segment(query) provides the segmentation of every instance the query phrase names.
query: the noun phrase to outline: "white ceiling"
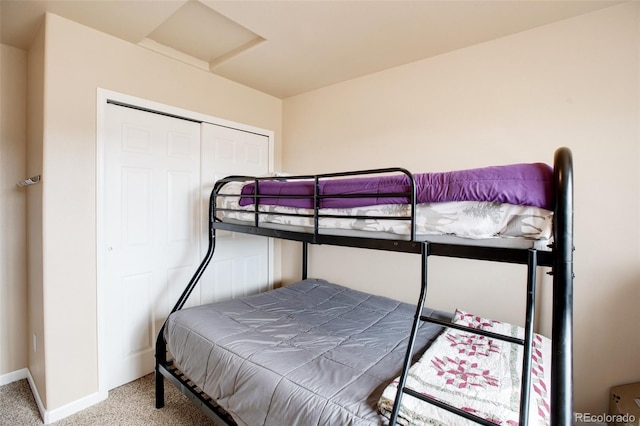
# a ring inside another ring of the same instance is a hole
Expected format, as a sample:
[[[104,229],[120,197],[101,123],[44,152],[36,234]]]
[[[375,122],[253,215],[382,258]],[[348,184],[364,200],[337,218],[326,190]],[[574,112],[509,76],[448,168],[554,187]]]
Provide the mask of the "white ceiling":
[[[280,98],[284,98],[322,87],[579,15],[624,2],[615,0],[588,1],[584,0],[391,0],[257,1],[235,0],[48,0],[0,0],[0,42],[27,50],[45,12],[50,12],[177,59]]]

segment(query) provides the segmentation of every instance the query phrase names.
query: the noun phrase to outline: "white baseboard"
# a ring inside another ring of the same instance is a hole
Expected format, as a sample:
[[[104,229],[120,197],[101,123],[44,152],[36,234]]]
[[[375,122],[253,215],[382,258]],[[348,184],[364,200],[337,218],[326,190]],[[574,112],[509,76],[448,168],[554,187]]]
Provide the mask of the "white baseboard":
[[[27,370],[27,380],[35,400],[36,404],[44,423],[47,424],[45,418],[46,410],[37,390],[34,380],[29,370]]]
[[[47,410],[43,408],[39,398],[36,399],[44,424],[47,425],[56,422],[90,407],[108,398],[108,392],[103,393],[97,392],[53,410]]]
[[[0,386],[6,385],[20,380],[27,379],[28,375],[28,368],[23,368],[23,369],[13,372],[2,375],[0,375]]]
[[[108,392],[103,393],[99,392],[89,395],[59,408],[52,410],[47,410],[39,394],[33,378],[28,368],[25,368],[20,370],[0,376],[0,386],[12,383],[19,380],[27,379],[29,385],[41,417],[45,425],[53,423],[83,410],[108,398]]]

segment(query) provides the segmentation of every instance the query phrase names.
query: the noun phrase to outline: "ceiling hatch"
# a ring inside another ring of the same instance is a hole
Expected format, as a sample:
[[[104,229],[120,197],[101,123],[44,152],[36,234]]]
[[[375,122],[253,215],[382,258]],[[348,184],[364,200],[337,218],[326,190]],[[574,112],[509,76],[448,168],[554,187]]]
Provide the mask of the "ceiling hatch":
[[[251,31],[201,3],[196,1],[188,1],[160,25],[151,32],[140,44],[144,46],[165,54],[185,60],[192,63],[196,60],[198,66],[209,70],[228,59],[235,56],[252,47],[265,41],[265,39]]]

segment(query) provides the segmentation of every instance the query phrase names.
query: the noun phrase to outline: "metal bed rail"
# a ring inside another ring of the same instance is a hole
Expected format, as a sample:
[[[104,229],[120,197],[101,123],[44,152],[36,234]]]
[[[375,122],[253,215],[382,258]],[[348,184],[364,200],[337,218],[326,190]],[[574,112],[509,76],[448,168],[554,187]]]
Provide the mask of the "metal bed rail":
[[[222,208],[217,206],[217,199],[227,197],[244,197],[253,199],[253,226],[260,229],[260,217],[264,215],[288,216],[313,219],[313,234],[316,238],[319,234],[320,226],[319,221],[324,218],[338,218],[362,220],[393,220],[410,221],[410,233],[409,240],[414,241],[416,236],[416,183],[413,174],[404,168],[393,167],[344,172],[280,177],[264,177],[232,176],[218,180],[215,185],[211,196],[215,198],[213,206],[215,210],[214,214],[217,218],[219,212],[250,213],[246,210]],[[410,207],[409,216],[397,215],[352,215],[330,214],[321,212],[321,205],[324,200],[357,199],[365,199],[370,197],[383,198],[406,198]],[[332,179],[338,178],[375,176],[376,175],[391,175],[404,176],[406,180],[406,189],[401,192],[370,192],[354,194],[321,194],[320,183]],[[281,194],[273,195],[260,193],[260,184],[269,181],[307,182],[313,183],[313,193],[305,194]],[[261,201],[275,198],[282,199],[307,200],[313,206],[308,213],[269,212],[260,210]],[[220,189],[229,182],[252,182],[254,186],[253,194],[220,194]]]

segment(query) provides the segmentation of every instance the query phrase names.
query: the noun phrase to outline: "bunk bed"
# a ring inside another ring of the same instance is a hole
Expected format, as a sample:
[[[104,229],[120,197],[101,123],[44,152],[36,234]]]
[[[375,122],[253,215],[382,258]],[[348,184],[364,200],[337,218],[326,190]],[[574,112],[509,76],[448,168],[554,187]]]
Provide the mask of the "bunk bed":
[[[555,152],[553,168],[540,164],[502,166],[445,173],[412,174],[401,168],[302,176],[229,177],[216,182],[209,201],[209,250],[161,329],[156,342],[156,408],[164,407],[164,378],[168,379],[219,424],[464,424],[573,424],[572,327],[573,248],[573,167],[570,149],[561,147]],[[214,255],[218,229],[302,242],[302,280],[298,283],[244,298],[182,309]],[[425,307],[428,261],[430,255],[526,265],[525,327],[517,327],[461,311],[441,312]],[[421,258],[420,296],[415,306],[356,291],[324,280],[307,278],[309,245],[322,244],[418,254]],[[533,332],[538,267],[548,267],[553,278],[552,336],[549,340]],[[503,382],[512,382],[506,392],[493,374],[487,376],[481,360],[502,351],[509,356],[498,369],[510,370]],[[482,408],[467,402],[477,399],[477,376],[499,390],[488,399],[504,397],[508,402],[484,401]],[[481,370],[480,374],[464,372],[452,380],[445,362],[452,360]],[[462,343],[473,349],[460,358],[449,352]],[[440,389],[433,389],[437,381],[444,383]]]

